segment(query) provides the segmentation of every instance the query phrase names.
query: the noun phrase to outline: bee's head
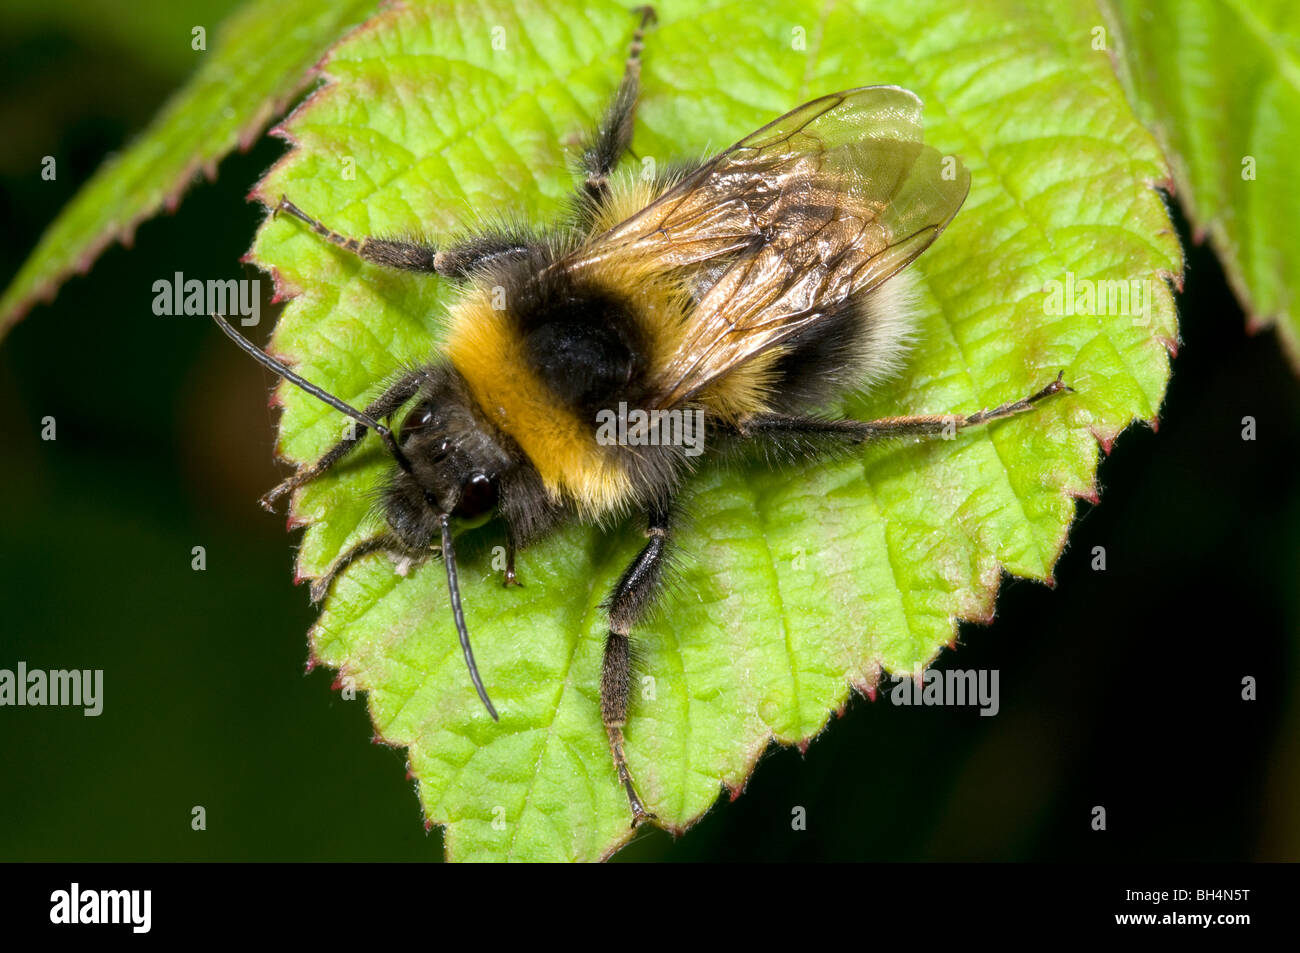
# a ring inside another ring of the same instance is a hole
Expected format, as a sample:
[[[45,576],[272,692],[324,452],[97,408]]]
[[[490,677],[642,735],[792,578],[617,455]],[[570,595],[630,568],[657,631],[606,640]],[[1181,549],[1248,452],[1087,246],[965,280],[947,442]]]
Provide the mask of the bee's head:
[[[415,405],[396,434],[372,415],[357,409],[300,376],[242,337],[223,316],[211,315],[223,332],[254,360],[378,434],[398,465],[384,493],[385,515],[398,543],[409,550],[426,550],[439,539],[455,626],[472,682],[492,719],[499,718],[479,675],[470,645],[460,596],[451,520],[481,522],[497,508],[499,480],[511,460],[478,420],[462,378],[448,365],[436,365],[404,379],[414,381],[423,379]]]
[[[448,369],[433,369],[416,403],[403,419],[396,438],[401,455],[384,495],[385,516],[393,532],[412,549],[427,548],[440,535],[439,518],[445,513],[463,526],[478,525],[493,514],[498,502],[501,474],[511,461],[496,439],[480,424],[458,375]]]

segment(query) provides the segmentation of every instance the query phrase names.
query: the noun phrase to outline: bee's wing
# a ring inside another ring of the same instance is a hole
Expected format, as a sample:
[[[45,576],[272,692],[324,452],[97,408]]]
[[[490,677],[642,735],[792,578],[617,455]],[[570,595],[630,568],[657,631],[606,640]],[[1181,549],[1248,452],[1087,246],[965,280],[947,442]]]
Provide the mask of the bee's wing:
[[[673,359],[661,371],[653,404],[667,407],[689,399],[714,380],[821,319],[848,296],[872,289],[916,258],[952,219],[968,192],[970,173],[954,158],[947,160],[922,142],[919,98],[902,88],[881,85],[845,91],[811,101],[767,125],[705,163],[641,211],[599,237],[577,254],[590,264],[631,255],[666,269],[688,269],[697,299]]]

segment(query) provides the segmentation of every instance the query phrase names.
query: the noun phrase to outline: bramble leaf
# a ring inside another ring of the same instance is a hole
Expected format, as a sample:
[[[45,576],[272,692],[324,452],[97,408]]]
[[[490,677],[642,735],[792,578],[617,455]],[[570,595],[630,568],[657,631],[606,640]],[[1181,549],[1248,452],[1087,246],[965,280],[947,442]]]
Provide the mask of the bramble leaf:
[[[280,114],[312,78],[310,67],[347,26],[363,19],[376,6],[376,0],[255,0],[222,25],[219,35],[201,38],[206,49],[192,53],[201,63],[191,80],[163,108],[148,129],[118,156],[107,161],[52,223],[0,299],[0,335],[23,316],[37,300],[49,300],[72,272],[87,272],[99,254],[116,239],[130,245],[137,226],[165,205],[173,210],[200,171],[215,179],[217,163],[237,145],[246,149],[271,119]],[[193,46],[200,38],[187,33],[172,38],[177,45]]]
[[[1300,272],[1300,199],[1292,174],[1294,131],[1300,127],[1300,8],[1286,0],[1108,0],[1118,44],[1115,63],[1142,120],[1152,129],[1167,154],[1178,196],[1199,236],[1208,235],[1253,329],[1275,325],[1294,366],[1300,369],[1300,305],[1292,292]]]
[[[664,2],[646,44],[644,87],[633,152],[660,162],[717,150],[802,102],[850,86],[895,82],[925,100],[926,140],[972,169],[973,190],[951,227],[916,264],[924,322],[907,372],[841,408],[856,417],[974,410],[1026,395],[1063,371],[1078,393],[1053,399],[1035,413],[948,440],[872,446],[850,459],[774,471],[757,464],[704,471],[692,485],[674,581],[654,618],[634,635],[643,660],[627,733],[631,765],[662,824],[682,830],[709,809],[722,787],[741,788],[768,742],[795,743],[814,737],[856,689],[870,692],[882,672],[919,673],[955,635],[956,620],[989,620],[1002,572],[1048,581],[1080,497],[1094,498],[1099,449],[1133,421],[1156,418],[1177,333],[1169,278],[1182,274],[1181,252],[1156,184],[1169,176],[1155,142],[1132,114],[1106,54],[1091,48],[1098,12],[1091,3],[918,2],[782,0],[768,5]],[[492,524],[462,536],[462,583],[477,656],[502,722],[488,719],[464,671],[437,562],[400,576],[384,553],[358,560],[337,583],[311,636],[314,655],[365,690],[377,734],[406,748],[429,823],[444,824],[451,859],[597,859],[629,839],[627,804],[614,778],[598,709],[600,656],[607,624],[598,605],[644,538],[635,520],[609,532],[574,526],[520,555],[521,589],[504,590],[490,559],[503,534]],[[358,237],[423,230],[436,239],[506,211],[540,223],[561,214],[580,137],[616,87],[634,22],[622,2],[419,3],[387,9],[335,47],[322,68],[330,82],[284,125],[296,147],[257,188],[269,206],[283,194],[336,229]],[[291,295],[271,343],[300,373],[354,404],[365,404],[400,363],[425,361],[437,346],[450,289],[436,279],[367,266],[283,216],[260,229],[252,257]],[[298,573],[313,578],[379,527],[369,500],[388,464],[377,442],[298,494],[293,513],[306,524]],[[341,435],[341,415],[284,384],[280,448],[289,461],[309,462]],[[1136,291],[1124,314],[1077,312],[1061,295],[1097,281]]]

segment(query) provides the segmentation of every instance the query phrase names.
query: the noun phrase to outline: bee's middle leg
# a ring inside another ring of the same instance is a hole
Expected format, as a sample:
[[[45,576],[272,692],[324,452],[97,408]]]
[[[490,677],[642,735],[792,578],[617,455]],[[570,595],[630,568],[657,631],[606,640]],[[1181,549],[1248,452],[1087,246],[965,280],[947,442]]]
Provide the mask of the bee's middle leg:
[[[585,142],[581,156],[582,168],[585,174],[582,188],[585,198],[596,207],[602,204],[609,198],[609,177],[618,161],[629,148],[632,140],[634,119],[640,90],[641,60],[646,29],[656,21],[654,8],[647,5],[633,11],[640,19],[630,44],[623,77],[615,94],[599,124]]]
[[[527,254],[533,244],[520,236],[485,234],[440,250],[423,241],[410,239],[354,238],[333,230],[282,196],[274,214],[286,213],[301,221],[325,241],[352,253],[364,261],[398,270],[428,273],[455,280],[467,280],[478,270],[500,260]]]
[[[626,760],[623,733],[628,713],[631,677],[631,656],[630,633],[658,591],[661,580],[668,533],[668,511],[666,507],[657,507],[650,512],[647,531],[648,542],[623,574],[606,603],[610,622],[604,653],[601,684],[601,712],[618,778],[627,793],[634,827],[657,816],[647,810],[638,793]]]

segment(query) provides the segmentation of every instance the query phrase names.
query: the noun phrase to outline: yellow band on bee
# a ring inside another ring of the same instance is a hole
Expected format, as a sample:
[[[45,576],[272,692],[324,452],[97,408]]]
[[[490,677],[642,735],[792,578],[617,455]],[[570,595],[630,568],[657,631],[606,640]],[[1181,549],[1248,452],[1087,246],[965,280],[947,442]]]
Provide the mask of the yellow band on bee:
[[[464,379],[479,408],[495,426],[513,439],[528,456],[552,497],[572,500],[585,514],[595,516],[623,506],[631,496],[632,486],[614,448],[603,447],[595,441],[593,423],[582,420],[559,403],[529,367],[521,337],[513,327],[507,311],[493,308],[490,289],[476,288],[450,309],[451,329],[445,353]]]

